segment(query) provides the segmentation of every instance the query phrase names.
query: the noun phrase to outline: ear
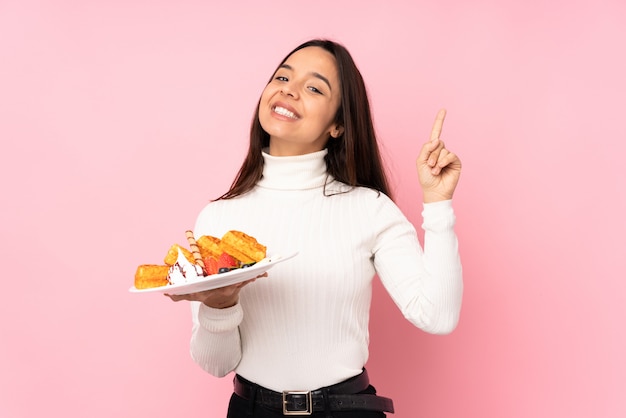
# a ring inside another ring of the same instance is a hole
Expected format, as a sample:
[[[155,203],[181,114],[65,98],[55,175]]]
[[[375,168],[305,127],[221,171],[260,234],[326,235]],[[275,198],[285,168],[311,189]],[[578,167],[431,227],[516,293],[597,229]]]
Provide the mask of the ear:
[[[340,125],[336,125],[331,129],[331,133],[330,133],[333,138],[337,138],[343,134],[344,132],[344,127]]]

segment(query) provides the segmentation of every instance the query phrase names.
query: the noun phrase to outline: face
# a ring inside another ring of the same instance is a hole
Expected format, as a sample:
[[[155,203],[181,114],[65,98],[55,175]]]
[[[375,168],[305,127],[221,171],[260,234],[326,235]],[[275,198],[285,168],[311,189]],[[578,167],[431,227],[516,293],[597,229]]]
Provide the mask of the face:
[[[270,135],[270,154],[278,156],[301,155],[322,150],[331,136],[336,137],[342,133],[343,128],[335,123],[335,117],[341,101],[340,85],[335,58],[327,51],[318,47],[307,47],[293,53],[277,71],[262,93],[259,109],[259,121],[264,130]]]

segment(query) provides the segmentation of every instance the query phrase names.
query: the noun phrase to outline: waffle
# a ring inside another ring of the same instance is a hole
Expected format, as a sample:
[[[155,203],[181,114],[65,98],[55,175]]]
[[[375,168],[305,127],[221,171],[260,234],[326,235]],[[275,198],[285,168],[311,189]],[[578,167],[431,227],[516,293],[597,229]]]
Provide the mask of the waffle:
[[[136,289],[143,289],[164,286],[169,283],[167,278],[169,269],[169,265],[153,265],[147,264],[138,266],[135,276],[135,280],[134,284]]]
[[[258,243],[256,239],[242,232],[230,230],[226,233],[219,242],[219,246],[222,251],[226,252],[240,261],[245,264],[249,263],[258,262],[266,257],[266,247]]]

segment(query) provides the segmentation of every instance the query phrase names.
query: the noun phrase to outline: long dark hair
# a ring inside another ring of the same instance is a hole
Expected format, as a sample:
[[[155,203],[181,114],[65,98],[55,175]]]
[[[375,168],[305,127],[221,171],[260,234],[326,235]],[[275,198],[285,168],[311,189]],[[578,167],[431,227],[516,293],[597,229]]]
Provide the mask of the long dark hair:
[[[320,47],[332,54],[336,60],[341,88],[341,101],[334,122],[345,128],[343,134],[337,138],[331,138],[327,143],[326,161],[328,174],[337,180],[350,186],[364,186],[381,192],[391,197],[378,146],[372,120],[368,96],[362,76],[350,54],[344,46],[330,40],[314,39],[298,46],[281,61],[277,69],[295,52],[308,47]],[[269,146],[270,135],[262,129],[259,119],[259,100],[251,125],[249,149],[244,161],[229,190],[218,199],[227,199],[242,195],[251,190],[262,177],[263,166],[262,149]]]

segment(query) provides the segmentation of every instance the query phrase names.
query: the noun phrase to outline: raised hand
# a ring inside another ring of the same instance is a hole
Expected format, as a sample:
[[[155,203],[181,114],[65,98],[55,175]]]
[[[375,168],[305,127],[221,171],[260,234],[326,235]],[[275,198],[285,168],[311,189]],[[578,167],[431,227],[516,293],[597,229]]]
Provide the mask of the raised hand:
[[[423,199],[425,203],[433,202],[452,199],[454,191],[458,183],[461,171],[461,161],[456,155],[448,150],[443,142],[440,138],[446,114],[446,110],[442,109],[438,113],[431,132],[430,140],[424,144],[421,150],[416,163],[419,179],[423,194]]]

